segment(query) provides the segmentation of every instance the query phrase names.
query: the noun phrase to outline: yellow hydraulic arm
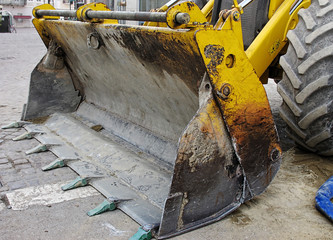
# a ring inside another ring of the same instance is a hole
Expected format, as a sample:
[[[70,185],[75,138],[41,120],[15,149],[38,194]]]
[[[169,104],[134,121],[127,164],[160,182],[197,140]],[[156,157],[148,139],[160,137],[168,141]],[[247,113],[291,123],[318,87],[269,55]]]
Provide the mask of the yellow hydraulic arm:
[[[288,31],[294,29],[298,22],[298,16],[297,14],[300,9],[309,7],[311,3],[311,0],[285,0],[278,8],[274,13],[267,24],[265,26],[246,51],[246,55],[247,55],[250,61],[258,76],[260,77],[276,57],[288,41],[286,37]],[[280,1],[276,0],[269,4],[273,4]],[[274,10],[270,9],[270,13],[272,14]]]

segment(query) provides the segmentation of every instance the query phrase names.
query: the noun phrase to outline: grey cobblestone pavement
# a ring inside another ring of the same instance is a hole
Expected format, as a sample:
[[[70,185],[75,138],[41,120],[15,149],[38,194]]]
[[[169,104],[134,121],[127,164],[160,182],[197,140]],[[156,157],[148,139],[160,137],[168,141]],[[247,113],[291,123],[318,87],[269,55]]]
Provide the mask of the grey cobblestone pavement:
[[[20,135],[26,131],[23,129],[8,129],[2,131],[0,139],[2,140],[0,147],[0,179],[2,187],[1,186],[0,192],[8,191],[31,186],[37,186],[43,184],[49,184],[73,179],[77,176],[74,172],[67,168],[61,168],[54,171],[44,172],[40,168],[57,158],[50,152],[45,152],[37,154],[26,155],[25,151],[34,147],[39,144],[35,139],[16,141],[12,141],[12,138]]]
[[[19,29],[17,34],[2,33],[0,36],[0,81],[1,85],[0,96],[0,126],[19,120],[23,106],[27,98],[30,73],[38,62],[46,52],[45,48],[37,33],[32,29],[29,28],[25,29]],[[58,169],[51,172],[42,172],[41,167],[53,161],[55,157],[52,153],[46,152],[38,154],[26,155],[25,152],[31,148],[35,147],[38,143],[35,139],[19,141],[12,141],[13,138],[18,136],[26,131],[23,129],[5,129],[0,131],[0,193],[26,187],[69,180],[75,178],[76,174],[67,168]]]
[[[324,158],[294,149],[282,131],[284,124],[278,116],[277,108],[282,102],[276,92],[275,85],[272,83],[266,86],[274,117],[280,134],[283,150],[283,162],[280,170],[274,180],[265,193],[246,203],[228,217],[218,222],[174,238],[180,240],[231,239],[333,239],[332,224],[314,209],[314,196],[319,187],[333,172],[333,158]],[[23,210],[17,210],[6,208],[7,202],[0,201],[0,240],[22,239],[26,240],[45,239],[55,240],[62,239],[115,239],[123,240],[128,239],[136,232],[138,225],[126,215],[119,210],[102,214],[91,218],[87,217],[86,212],[104,200],[103,195],[97,195],[45,205],[41,204],[34,204]],[[27,99],[30,73],[46,52],[45,48],[38,35],[34,29],[17,29],[17,34],[0,33],[0,126],[20,119],[22,108]],[[56,157],[50,152],[26,155],[25,151],[37,146],[38,142],[33,139],[16,142],[11,139],[23,133],[25,129],[0,130],[0,195],[6,200],[5,195],[45,185],[68,181],[74,179],[77,175],[68,168],[61,168],[46,172],[41,171],[41,167],[53,161]]]
[[[44,152],[36,154],[26,155],[26,151],[38,145],[38,141],[34,139],[18,141],[12,141],[13,138],[24,133],[25,129],[0,129],[0,195],[5,202],[0,201],[0,240],[11,240],[22,239],[26,240],[47,239],[127,239],[136,232],[138,225],[119,211],[108,213],[92,218],[87,217],[86,212],[96,206],[105,198],[99,195],[43,206],[36,205],[20,211],[13,211],[10,207],[7,209],[4,203],[9,204],[3,196],[17,190],[22,190],[50,184],[67,182],[76,178],[77,174],[68,168],[61,168],[50,171],[43,172],[41,168],[57,158],[50,152]],[[0,33],[0,127],[20,119],[23,106],[27,99],[31,72],[47,51],[34,28],[18,29],[16,34]]]

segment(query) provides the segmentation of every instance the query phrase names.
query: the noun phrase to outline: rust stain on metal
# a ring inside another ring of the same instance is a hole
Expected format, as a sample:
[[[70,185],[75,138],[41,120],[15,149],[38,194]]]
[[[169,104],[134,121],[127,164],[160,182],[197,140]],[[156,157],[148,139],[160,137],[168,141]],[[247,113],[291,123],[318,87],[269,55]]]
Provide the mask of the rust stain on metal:
[[[187,127],[179,142],[178,153],[174,169],[174,173],[170,190],[170,195],[181,193],[187,193],[183,200],[179,204],[179,210],[176,214],[170,215],[162,221],[177,222],[177,230],[180,231],[196,224],[201,224],[203,219],[209,219],[213,221],[219,218],[224,209],[229,209],[233,207],[238,200],[234,197],[242,194],[244,179],[242,173],[237,172],[239,168],[239,163],[234,154],[232,146],[222,118],[221,113],[214,99],[210,96],[201,106],[197,113]],[[164,211],[173,211],[174,207]]]
[[[271,143],[277,143],[278,141],[277,136],[273,128],[274,124],[273,120],[271,117],[271,113],[269,108],[263,108],[259,106],[249,104],[244,106],[243,109],[226,116],[230,125],[229,130],[234,139],[237,139],[237,148],[241,163],[247,174],[247,178],[254,182],[257,181],[258,176],[264,175],[263,179],[266,181],[263,184],[269,184],[274,176],[274,172],[272,168],[274,163],[271,159]],[[256,152],[256,154],[248,154],[252,152]]]

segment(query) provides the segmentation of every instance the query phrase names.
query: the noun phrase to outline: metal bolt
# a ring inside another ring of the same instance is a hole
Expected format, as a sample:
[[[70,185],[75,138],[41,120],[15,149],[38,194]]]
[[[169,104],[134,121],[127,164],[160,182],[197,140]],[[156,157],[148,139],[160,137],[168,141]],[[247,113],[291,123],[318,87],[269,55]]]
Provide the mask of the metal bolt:
[[[236,10],[233,14],[233,17],[234,21],[238,21],[240,18],[240,13],[237,11]]]
[[[274,148],[271,152],[271,160],[274,162],[278,161],[281,157],[281,153],[278,149]]]
[[[235,56],[233,54],[229,54],[226,58],[225,63],[226,61],[226,65],[228,68],[232,68],[234,66],[235,62]]]
[[[175,17],[175,22],[181,25],[184,24],[186,24],[190,22],[190,15],[187,13],[177,13]]]
[[[229,87],[227,86],[225,87],[224,87],[222,92],[224,96],[228,97],[230,95],[230,91],[231,92]]]
[[[223,88],[223,93],[225,96],[229,96],[230,92],[230,88],[227,86]]]
[[[217,92],[217,95],[223,99],[227,99],[231,93],[231,88],[230,84],[224,84],[221,88],[220,92]]]

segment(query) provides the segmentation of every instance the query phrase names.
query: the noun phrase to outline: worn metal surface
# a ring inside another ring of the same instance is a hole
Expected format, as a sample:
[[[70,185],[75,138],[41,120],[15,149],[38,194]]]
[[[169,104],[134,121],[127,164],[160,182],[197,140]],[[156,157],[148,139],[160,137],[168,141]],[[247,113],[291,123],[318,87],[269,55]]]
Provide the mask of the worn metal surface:
[[[222,32],[206,26],[177,30],[162,28],[85,23],[81,22],[34,19],[35,26],[47,46],[51,49],[54,41],[62,50],[66,67],[70,73],[75,87],[82,97],[82,103],[74,114],[53,114],[40,129],[36,125],[27,126],[27,130],[36,132],[41,131],[45,132],[34,136],[60,159],[74,159],[67,164],[103,194],[107,197],[132,200],[119,203],[118,207],[142,225],[151,224],[160,225],[157,238],[170,237],[219,220],[265,189],[273,178],[280,164],[280,151],[272,118],[264,90],[243,50],[241,26],[228,18],[224,25],[220,21]],[[233,19],[238,22],[239,14],[234,9]],[[201,80],[207,70],[207,78]]]
[[[176,143],[181,133],[198,108],[198,100],[197,95],[198,85],[204,73],[205,69],[193,38],[194,31],[185,30],[173,31],[169,29],[162,29],[142,27],[132,27],[112,25],[98,25],[94,26],[88,23],[64,21],[52,21],[38,20],[35,23],[41,26],[39,32],[47,39],[54,39],[62,48],[66,56],[66,61],[70,68],[77,77],[78,81],[74,80],[75,87],[80,90],[80,93],[87,103],[91,103],[98,108],[103,109],[112,114],[121,117],[126,116],[131,122],[160,136]],[[93,32],[100,36],[101,46],[98,50],[89,49],[87,45],[87,35]]]
[[[241,38],[235,34],[241,27],[240,22],[228,18],[223,31],[216,31],[212,30],[204,31],[199,31],[196,35],[196,39],[206,65],[217,101],[220,107],[233,143],[238,160],[244,170],[244,176],[249,187],[250,194],[247,199],[259,194],[264,191],[278,171],[281,160],[281,150],[279,146],[277,134],[265,91],[247,57],[244,52],[242,43],[234,40]],[[213,47],[221,51],[208,51]],[[227,28],[231,25],[233,30]],[[230,60],[234,63],[230,65]]]
[[[111,19],[128,20],[146,21],[161,22],[166,22],[166,18],[167,16],[166,12],[134,12],[118,11],[120,12],[114,11],[90,11],[86,13],[89,18]],[[72,17],[76,17],[76,11],[74,10],[46,10],[40,9],[42,10],[36,10],[36,15],[40,17],[47,16],[55,16]]]
[[[180,140],[170,191],[165,205],[159,233],[159,238],[165,238],[179,234],[210,223],[219,220],[240,206],[247,194],[244,183],[245,182],[243,171],[233,151],[233,148],[221,114],[218,106],[213,98],[211,85],[206,77],[201,88],[201,99],[203,99],[200,108],[187,127]]]
[[[30,120],[47,116],[55,112],[72,112],[76,110],[80,102],[81,98],[78,91],[75,90],[70,74],[64,65],[63,54],[55,42],[51,42],[47,53],[40,63],[36,67],[31,74],[28,100],[21,118],[24,120]]]
[[[128,199],[128,201],[120,202],[117,207],[125,212],[142,225],[159,222],[161,217],[164,201],[167,195],[170,183],[171,172],[167,169],[163,168],[158,164],[158,160],[153,160],[153,157],[146,154],[134,147],[121,144],[121,140],[106,131],[96,132],[84,124],[93,125],[85,120],[85,124],[77,119],[77,114],[54,114],[42,126],[33,124],[25,126],[26,130],[43,132],[43,134],[38,134],[34,136],[41,144],[51,146],[47,149],[52,152],[61,159],[73,159],[66,164],[79,174],[80,178],[85,180],[103,194],[106,198],[121,199]]]

